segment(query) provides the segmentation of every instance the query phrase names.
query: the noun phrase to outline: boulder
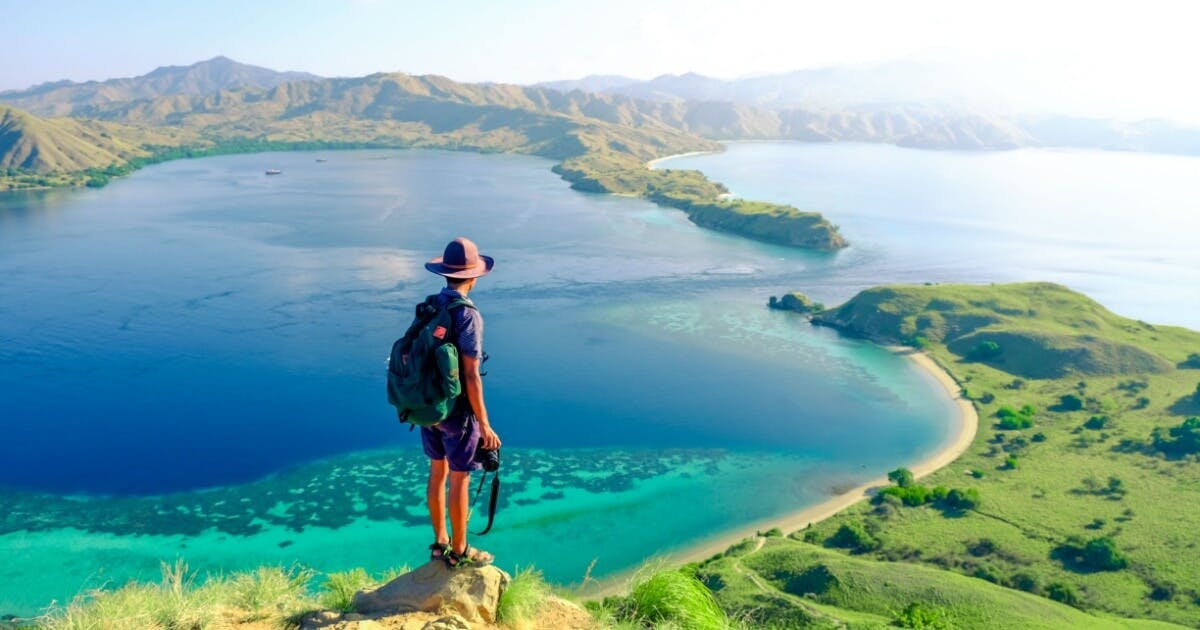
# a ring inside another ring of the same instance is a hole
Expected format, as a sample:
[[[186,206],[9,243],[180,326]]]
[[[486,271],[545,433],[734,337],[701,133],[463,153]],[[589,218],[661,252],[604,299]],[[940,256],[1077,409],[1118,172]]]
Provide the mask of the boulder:
[[[509,574],[493,566],[450,569],[441,560],[430,562],[413,571],[402,575],[376,589],[357,592],[352,601],[353,610],[363,614],[448,611],[456,613],[468,622],[494,623],[500,596],[510,582]]]

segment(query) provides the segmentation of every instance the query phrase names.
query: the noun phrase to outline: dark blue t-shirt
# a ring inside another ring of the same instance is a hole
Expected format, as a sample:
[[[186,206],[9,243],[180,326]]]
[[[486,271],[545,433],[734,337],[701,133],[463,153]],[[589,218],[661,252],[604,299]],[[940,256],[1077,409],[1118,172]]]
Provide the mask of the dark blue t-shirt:
[[[452,311],[452,327],[451,336],[461,356],[479,359],[483,356],[483,318],[477,309],[466,307],[462,307]],[[465,392],[456,401],[455,406],[448,420],[455,418],[463,418],[467,416],[475,416]],[[447,287],[442,289],[438,297],[438,305],[444,305],[456,299],[461,299],[474,305],[470,300],[457,291]]]

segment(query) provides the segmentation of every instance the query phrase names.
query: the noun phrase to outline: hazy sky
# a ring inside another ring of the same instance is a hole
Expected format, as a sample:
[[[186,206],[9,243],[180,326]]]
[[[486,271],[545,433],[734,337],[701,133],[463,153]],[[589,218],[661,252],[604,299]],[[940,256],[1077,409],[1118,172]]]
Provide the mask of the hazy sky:
[[[812,2],[789,1],[609,0],[588,3],[566,0],[490,1],[288,0],[207,0],[203,2],[122,0],[64,2],[59,0],[0,0],[5,18],[0,27],[0,90],[64,78],[83,80],[142,74],[160,65],[183,65],[218,55],[277,69],[304,70],[327,76],[356,76],[378,71],[435,73],[466,81],[530,82],[603,73],[645,77],[694,71],[723,78],[841,64],[879,61],[931,50],[992,72],[1001,61],[1006,73],[997,79],[1000,89],[1023,92],[1014,102],[1046,100],[1133,116],[1158,115],[1200,120],[1200,83],[1196,79],[1200,48],[1200,1],[1081,2],[1047,0],[994,2],[911,0]]]

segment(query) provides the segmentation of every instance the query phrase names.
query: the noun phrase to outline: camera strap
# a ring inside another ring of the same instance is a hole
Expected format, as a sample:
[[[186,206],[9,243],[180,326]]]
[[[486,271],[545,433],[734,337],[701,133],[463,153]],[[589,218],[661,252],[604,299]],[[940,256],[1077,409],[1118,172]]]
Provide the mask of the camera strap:
[[[484,530],[474,535],[486,535],[492,528],[498,501],[498,496],[500,485],[498,471],[493,473],[491,485],[491,494],[489,502],[488,517],[487,525]],[[476,503],[479,497],[482,492],[487,475],[486,471],[481,475],[479,485],[472,504]]]

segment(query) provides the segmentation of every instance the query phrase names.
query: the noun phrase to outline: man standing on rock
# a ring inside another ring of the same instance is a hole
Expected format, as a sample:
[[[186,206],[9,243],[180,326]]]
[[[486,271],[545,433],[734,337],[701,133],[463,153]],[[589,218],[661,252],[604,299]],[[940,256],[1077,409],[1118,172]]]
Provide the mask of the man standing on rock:
[[[480,365],[483,359],[483,318],[468,296],[479,278],[490,272],[495,264],[493,258],[479,254],[477,246],[471,240],[459,237],[446,246],[442,257],[432,259],[424,265],[428,270],[445,278],[446,286],[436,298],[439,308],[457,299],[467,303],[467,307],[452,308],[450,339],[458,349],[463,393],[455,400],[453,410],[445,420],[433,426],[421,428],[423,447],[431,462],[427,491],[427,499],[435,540],[430,546],[431,560],[442,558],[451,568],[472,565],[486,565],[492,562],[493,554],[471,547],[467,541],[467,526],[469,511],[469,492],[471,472],[482,467],[475,457],[478,449],[497,450],[502,443],[491,426],[484,402]],[[446,480],[450,481],[449,510],[452,538],[446,533]]]

